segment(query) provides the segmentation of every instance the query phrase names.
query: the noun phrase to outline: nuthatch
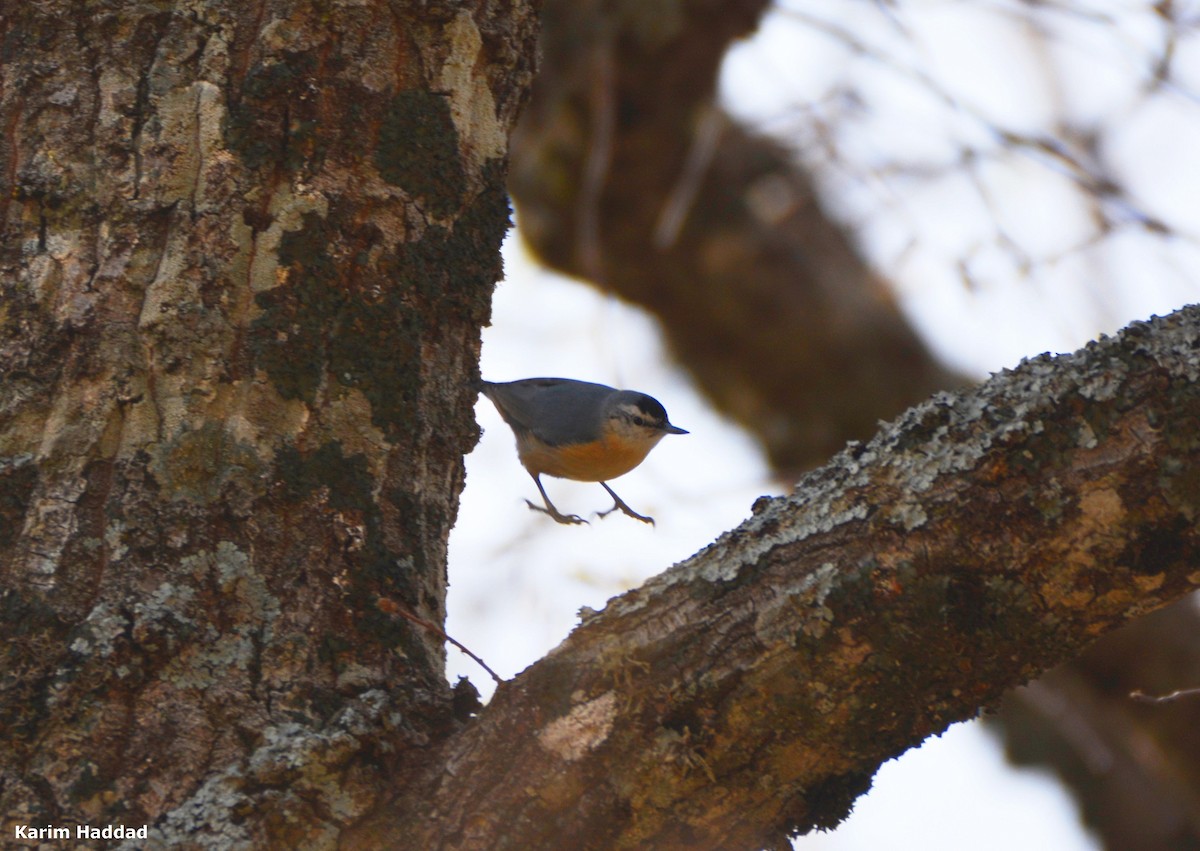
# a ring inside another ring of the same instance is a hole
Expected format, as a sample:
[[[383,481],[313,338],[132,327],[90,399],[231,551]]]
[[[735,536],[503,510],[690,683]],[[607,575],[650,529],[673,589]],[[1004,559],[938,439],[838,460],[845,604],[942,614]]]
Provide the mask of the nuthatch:
[[[612,508],[598,514],[601,518],[618,509],[630,517],[652,524],[653,518],[636,513],[617,496],[606,481],[623,475],[638,466],[665,435],[689,433],[671,424],[662,403],[645,394],[582,381],[559,378],[534,378],[505,383],[482,382],[482,391],[494,404],[515,435],[519,459],[534,480],[546,505],[543,509],[526,500],[530,508],[547,514],[562,524],[586,523],[580,516],[561,514],[550,501],[540,480],[542,474],[580,481],[599,482],[616,502]]]

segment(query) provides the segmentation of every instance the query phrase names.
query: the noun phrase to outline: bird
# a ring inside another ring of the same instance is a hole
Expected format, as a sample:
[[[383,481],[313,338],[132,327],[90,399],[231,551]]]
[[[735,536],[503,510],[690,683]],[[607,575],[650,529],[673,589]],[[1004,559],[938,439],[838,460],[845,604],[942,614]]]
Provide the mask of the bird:
[[[641,392],[618,389],[601,384],[563,378],[531,378],[503,383],[481,382],[481,392],[490,399],[515,435],[519,460],[535,481],[545,505],[544,509],[527,500],[529,508],[546,514],[562,525],[588,523],[577,515],[561,513],[550,500],[539,478],[543,475],[601,484],[614,500],[613,507],[597,514],[602,518],[618,509],[629,517],[654,525],[653,518],[633,511],[606,482],[635,469],[664,436],[689,433],[670,423],[665,408],[658,400]]]

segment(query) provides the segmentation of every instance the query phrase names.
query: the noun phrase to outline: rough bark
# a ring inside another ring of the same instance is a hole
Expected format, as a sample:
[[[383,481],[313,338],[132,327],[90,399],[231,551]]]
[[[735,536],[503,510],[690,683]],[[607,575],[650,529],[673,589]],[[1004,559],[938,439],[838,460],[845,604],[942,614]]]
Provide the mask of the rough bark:
[[[463,482],[462,456],[477,440],[471,387],[508,217],[504,180],[507,136],[532,76],[535,13],[523,3],[315,2],[221,0],[133,3],[45,1],[4,4],[0,93],[0,696],[0,805],[6,842],[17,825],[154,825],[151,844],[256,847],[328,847],[344,823],[371,805],[386,779],[413,769],[413,753],[456,724],[438,636],[394,615],[401,609],[440,623],[444,613],[446,540]]]
[[[783,846],[787,834],[837,824],[884,760],[997,702],[1002,693],[1071,656],[1104,633],[1200,585],[1200,489],[1195,471],[1200,460],[1200,308],[1190,309],[1056,359],[1045,355],[960,396],[940,395],[804,478],[792,497],[760,500],[751,519],[700,553],[594,613],[556,650],[500,690],[478,720],[431,756],[429,773],[349,839],[348,847],[369,847],[402,827],[416,847],[467,849],[531,848],[748,849]]]
[[[544,262],[648,308],[657,317],[680,364],[690,372],[707,395],[761,441],[775,468],[785,479],[828,458],[849,438],[866,439],[880,421],[933,393],[967,383],[938,364],[899,311],[887,286],[858,256],[843,226],[830,219],[792,151],[738,124],[713,103],[717,73],[727,45],[754,30],[767,0],[689,0],[668,4],[586,2],[547,2],[542,36],[543,70],[514,136],[511,184],[522,233]]]

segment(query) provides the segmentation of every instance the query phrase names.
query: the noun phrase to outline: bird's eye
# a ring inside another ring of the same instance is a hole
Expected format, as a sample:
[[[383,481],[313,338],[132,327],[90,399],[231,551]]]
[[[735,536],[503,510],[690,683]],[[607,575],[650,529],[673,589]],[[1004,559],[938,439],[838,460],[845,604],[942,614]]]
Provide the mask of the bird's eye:
[[[633,423],[638,426],[645,426],[646,424],[645,419],[639,416],[635,416],[631,419]]]

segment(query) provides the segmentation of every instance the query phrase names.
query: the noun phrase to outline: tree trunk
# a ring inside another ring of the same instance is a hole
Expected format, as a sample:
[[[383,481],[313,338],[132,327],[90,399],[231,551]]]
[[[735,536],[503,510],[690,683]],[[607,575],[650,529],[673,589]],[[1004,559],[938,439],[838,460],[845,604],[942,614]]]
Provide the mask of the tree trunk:
[[[523,3],[289,2],[7,3],[3,13],[0,294],[0,790],[6,839],[19,827],[151,826],[158,842],[233,847],[329,847],[342,828],[423,761],[422,748],[456,725],[439,637],[396,615],[402,611],[440,624],[444,614],[446,542],[463,482],[462,456],[478,439],[472,411],[481,325],[487,321],[508,212],[504,183],[507,135],[532,76],[535,13]]]

